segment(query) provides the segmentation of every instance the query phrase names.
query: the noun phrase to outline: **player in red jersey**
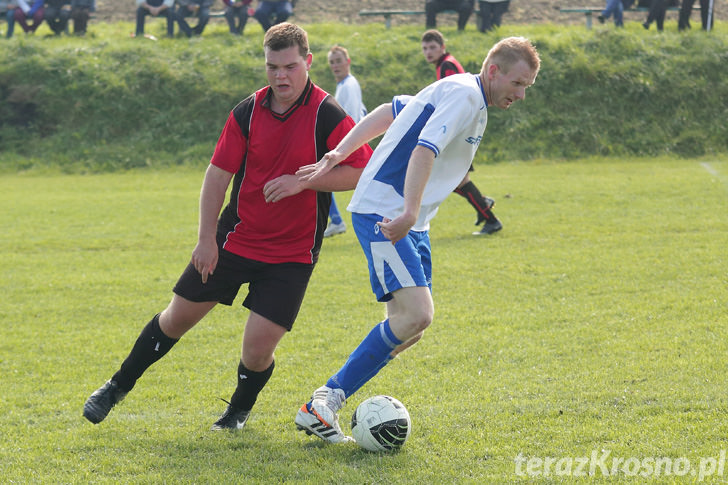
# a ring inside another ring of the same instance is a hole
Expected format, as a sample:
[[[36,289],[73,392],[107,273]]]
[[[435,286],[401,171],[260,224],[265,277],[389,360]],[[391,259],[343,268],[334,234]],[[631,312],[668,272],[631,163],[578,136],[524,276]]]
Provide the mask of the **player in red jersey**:
[[[502,229],[502,224],[491,210],[495,202],[492,198],[482,196],[475,184],[471,180],[468,174],[454,192],[465,198],[475,210],[477,217],[475,225],[485,224],[481,230],[473,233],[473,235],[487,235],[492,234]],[[425,32],[421,39],[422,50],[426,60],[436,66],[436,76],[438,80],[453,74],[466,72],[458,61],[451,54],[447,52],[443,35],[438,31],[433,29]],[[471,165],[470,171],[474,170]]]
[[[176,284],[173,297],[167,308],[153,318],[142,331],[128,356],[111,379],[89,397],[84,406],[84,416],[93,423],[100,423],[115,405],[125,397],[148,367],[165,355],[177,341],[219,303],[231,306],[241,285],[249,282],[248,293],[242,304],[250,310],[244,332],[241,358],[237,368],[237,387],[224,413],[212,429],[242,429],[258,395],[272,374],[276,346],[295,321],[310,277],[317,260],[327,222],[331,191],[353,190],[372,150],[366,145],[347,159],[345,165],[320,182],[301,182],[295,173],[302,166],[315,163],[338,143],[355,124],[333,98],[310,81],[308,74],[312,61],[306,32],[295,24],[281,23],[268,30],[264,38],[265,67],[269,84],[239,103],[230,113],[207,169],[201,192],[198,240],[189,264]],[[227,188],[233,182],[229,203],[221,212]]]

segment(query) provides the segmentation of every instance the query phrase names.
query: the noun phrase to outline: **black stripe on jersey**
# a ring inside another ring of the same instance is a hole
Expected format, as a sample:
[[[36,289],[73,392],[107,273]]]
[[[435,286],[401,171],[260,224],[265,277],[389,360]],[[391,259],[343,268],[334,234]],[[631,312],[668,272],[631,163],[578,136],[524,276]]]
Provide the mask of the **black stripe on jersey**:
[[[323,99],[318,108],[317,113],[316,132],[315,137],[317,162],[329,151],[327,144],[328,137],[344,119],[347,115],[341,106],[336,102],[334,97],[329,94]],[[317,233],[316,243],[312,249],[312,253],[315,261],[322,245],[323,239],[323,232],[327,226],[329,210],[331,203],[332,197],[330,192],[317,192],[317,206],[318,210],[317,219],[317,227],[322,236],[319,238]]]
[[[218,229],[224,229],[225,234],[239,222],[238,213],[238,197],[234,194],[238,194],[244,178],[246,167],[247,151],[242,155],[243,159],[240,168],[234,177],[232,184],[231,198],[228,205],[226,205],[220,216]],[[250,132],[250,127],[252,119],[252,114],[256,101],[256,96],[253,94],[241,101],[234,109],[232,113],[241,130],[243,136],[248,140]]]

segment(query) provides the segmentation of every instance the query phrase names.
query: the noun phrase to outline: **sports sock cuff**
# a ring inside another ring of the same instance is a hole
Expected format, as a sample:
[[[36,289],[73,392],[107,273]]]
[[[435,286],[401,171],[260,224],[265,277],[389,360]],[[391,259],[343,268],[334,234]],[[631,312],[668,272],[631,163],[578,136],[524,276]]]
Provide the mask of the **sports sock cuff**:
[[[136,382],[146,370],[150,366],[161,358],[177,343],[179,339],[173,339],[164,334],[159,325],[159,313],[152,318],[142,330],[131,351],[118,370],[112,378],[119,386],[122,390],[129,391],[133,388]]]
[[[170,348],[181,339],[175,339],[168,336],[162,331],[159,321],[160,314],[158,313],[151,321],[152,329],[152,336],[155,338],[165,346]]]
[[[252,371],[246,368],[242,361],[238,364],[238,383],[236,389],[231,397],[231,404],[237,408],[248,411],[251,410],[257,399],[259,393],[265,387],[273,372],[275,365],[275,361],[266,369],[262,371]]]
[[[379,324],[382,338],[387,345],[392,349],[393,349],[402,343],[394,334],[390,326],[389,319],[387,319]]]

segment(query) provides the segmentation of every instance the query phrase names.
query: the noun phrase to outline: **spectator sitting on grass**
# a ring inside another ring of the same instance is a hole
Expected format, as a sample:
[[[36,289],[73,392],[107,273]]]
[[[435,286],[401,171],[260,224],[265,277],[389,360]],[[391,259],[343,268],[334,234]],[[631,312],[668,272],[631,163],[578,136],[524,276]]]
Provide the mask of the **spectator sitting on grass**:
[[[479,0],[481,20],[479,27],[480,32],[487,32],[501,25],[502,16],[508,11],[510,0]]]
[[[70,14],[74,24],[74,35],[78,35],[81,36],[86,34],[88,21],[90,17],[91,12],[95,11],[95,0],[71,0],[71,14]]]
[[[599,22],[603,24],[607,18],[613,15],[615,27],[624,27],[623,18],[623,11],[633,6],[634,0],[607,0],[607,4],[605,8],[597,18]]]
[[[436,17],[438,13],[447,10],[455,10],[458,14],[458,30],[464,30],[468,20],[474,9],[474,0],[426,0],[425,6],[426,16],[426,28],[433,29],[436,27]]]
[[[177,6],[175,14],[180,30],[188,37],[195,35],[201,35],[209,20],[210,15],[209,10],[214,0],[177,0]],[[192,29],[185,19],[187,17],[198,17],[198,24]]]
[[[27,0],[15,0],[16,8],[8,11],[8,27],[7,38],[12,37],[14,29],[14,23],[17,22],[23,28],[24,32],[34,33],[42,23],[44,18],[44,0],[35,0],[29,3]],[[27,21],[30,17],[34,22],[28,26]],[[12,12],[12,20],[9,12]]]
[[[52,32],[56,35],[59,35],[65,31],[70,17],[70,0],[45,0],[44,11],[44,18]]]
[[[230,33],[234,35],[242,35],[245,26],[249,17],[249,10],[252,0],[223,0],[225,7],[224,14],[229,27]]]
[[[708,31],[712,29],[713,21],[713,12],[711,11],[715,3],[713,0],[700,0],[702,29]],[[680,31],[691,28],[689,20],[695,0],[682,0],[679,16],[678,29]]]
[[[284,22],[292,15],[294,2],[286,0],[261,0],[254,15],[261,25],[264,31],[266,31],[272,26]]]
[[[174,23],[175,19],[174,8],[174,0],[136,0],[137,4],[136,19],[136,26],[135,37],[144,37],[145,18],[148,14],[154,17],[165,16],[167,21],[167,37],[174,37]]]

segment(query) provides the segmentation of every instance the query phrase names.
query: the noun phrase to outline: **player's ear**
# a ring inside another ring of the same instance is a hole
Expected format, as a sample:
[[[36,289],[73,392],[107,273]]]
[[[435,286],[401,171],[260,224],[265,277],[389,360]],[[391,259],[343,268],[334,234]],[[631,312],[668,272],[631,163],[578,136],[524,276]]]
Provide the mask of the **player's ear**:
[[[306,69],[309,70],[311,66],[313,58],[313,54],[312,53],[308,53],[305,59],[306,63]]]
[[[498,71],[500,70],[498,65],[496,64],[490,64],[488,67],[487,76],[488,74],[488,79],[493,79]]]

